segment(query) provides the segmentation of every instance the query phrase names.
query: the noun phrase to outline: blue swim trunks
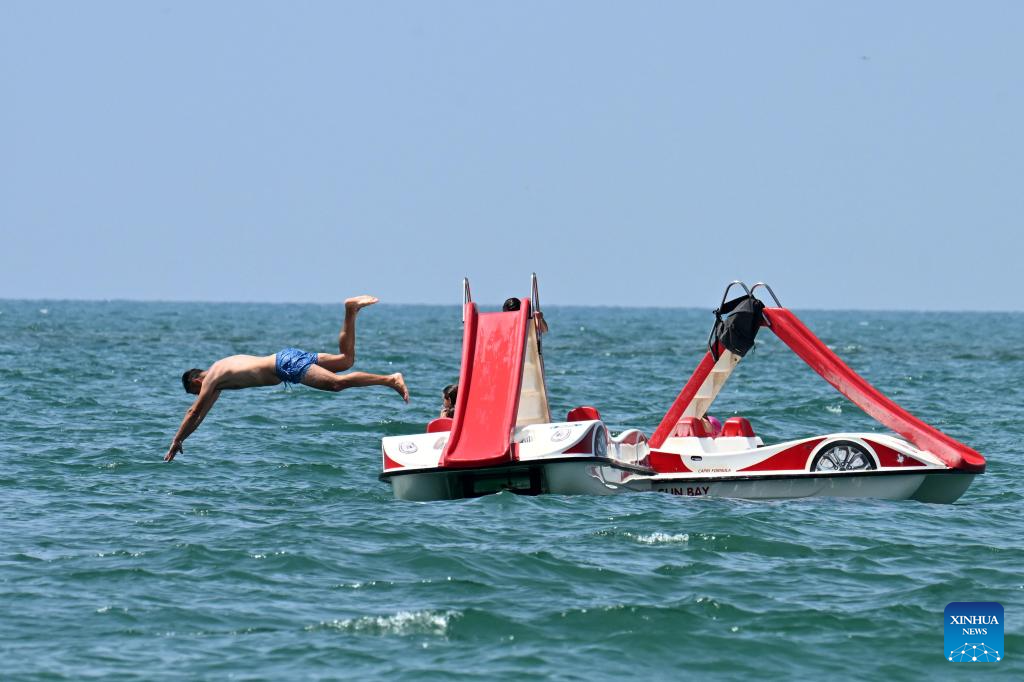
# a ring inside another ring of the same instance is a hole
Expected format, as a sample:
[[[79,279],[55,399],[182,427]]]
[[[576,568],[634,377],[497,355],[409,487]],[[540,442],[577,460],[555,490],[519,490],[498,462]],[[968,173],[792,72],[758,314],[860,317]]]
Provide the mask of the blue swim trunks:
[[[278,378],[284,382],[296,384],[300,383],[311,365],[316,364],[318,360],[318,354],[306,352],[296,348],[285,348],[276,354],[275,368]]]

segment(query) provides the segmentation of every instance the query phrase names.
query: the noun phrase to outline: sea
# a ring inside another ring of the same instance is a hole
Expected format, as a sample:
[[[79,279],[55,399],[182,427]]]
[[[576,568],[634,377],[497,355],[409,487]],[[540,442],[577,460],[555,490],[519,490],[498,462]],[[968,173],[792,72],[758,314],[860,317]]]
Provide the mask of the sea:
[[[986,455],[989,467],[956,504],[825,498],[757,502],[644,493],[604,497],[493,495],[476,499],[422,503],[397,501],[380,474],[382,436],[420,432],[440,408],[442,387],[458,378],[461,341],[460,306],[375,305],[360,312],[355,369],[375,373],[403,372],[413,395],[408,406],[390,389],[375,387],[332,393],[280,386],[225,393],[173,463],[161,461],[192,398],[182,391],[181,372],[232,354],[270,354],[288,345],[326,353],[335,348],[342,305],[235,304],[0,300],[0,680],[533,680],[965,679],[969,675],[1024,680],[1024,459],[1024,313],[795,311],[849,365],[911,412]],[[702,355],[713,318],[709,310],[549,307],[544,351],[551,405],[556,418],[577,405],[595,405],[613,431],[636,427],[651,432]],[[764,331],[711,410],[719,418],[742,414],[767,443],[832,432],[883,430]],[[994,601],[1005,607],[1005,652],[998,663],[949,663],[943,648],[943,613],[947,603]]]

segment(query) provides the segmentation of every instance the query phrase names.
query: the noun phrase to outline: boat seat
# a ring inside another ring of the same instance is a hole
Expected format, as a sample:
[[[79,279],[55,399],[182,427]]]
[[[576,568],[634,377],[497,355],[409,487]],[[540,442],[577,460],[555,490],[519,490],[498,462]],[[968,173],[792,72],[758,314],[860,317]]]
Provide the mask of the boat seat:
[[[448,432],[452,430],[453,419],[446,417],[440,417],[432,420],[427,426],[427,433]]]
[[[692,417],[684,417],[679,420],[673,430],[671,435],[675,437],[694,437],[705,438],[711,436],[703,420],[690,416]]]
[[[568,412],[566,421],[570,422],[579,421],[601,420],[600,412],[595,408],[591,406],[580,406],[573,409]]]
[[[754,438],[755,434],[750,423],[746,418],[735,416],[727,419],[722,428],[721,437],[739,437]]]

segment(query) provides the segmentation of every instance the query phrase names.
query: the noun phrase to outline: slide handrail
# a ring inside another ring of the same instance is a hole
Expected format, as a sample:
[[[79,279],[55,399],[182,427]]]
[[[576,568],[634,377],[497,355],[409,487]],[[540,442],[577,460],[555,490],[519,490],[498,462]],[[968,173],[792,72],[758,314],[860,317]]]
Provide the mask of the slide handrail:
[[[463,299],[462,321],[464,325],[466,321],[466,305],[472,302],[472,299],[469,281],[467,277],[464,277],[462,281]]]

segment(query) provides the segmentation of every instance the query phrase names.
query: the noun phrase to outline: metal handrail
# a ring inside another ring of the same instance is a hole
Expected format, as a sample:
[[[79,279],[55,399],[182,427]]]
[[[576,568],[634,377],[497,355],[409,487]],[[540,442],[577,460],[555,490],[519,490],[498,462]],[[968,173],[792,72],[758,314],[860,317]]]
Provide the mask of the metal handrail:
[[[462,322],[465,323],[465,305],[472,301],[471,294],[470,286],[468,278],[464,277],[462,282],[463,290]]]
[[[538,312],[541,310],[539,297],[538,280],[535,272],[531,274],[531,300],[533,311]]]
[[[752,296],[754,291],[759,287],[764,287],[769,293],[772,297],[775,302],[777,307],[783,307],[775,293],[767,283],[760,281],[751,286],[750,293]]]
[[[723,307],[726,300],[729,292],[734,285],[740,285],[748,295],[751,295],[751,291],[743,281],[739,280],[734,280],[728,284],[723,294],[722,300],[719,308]]]

